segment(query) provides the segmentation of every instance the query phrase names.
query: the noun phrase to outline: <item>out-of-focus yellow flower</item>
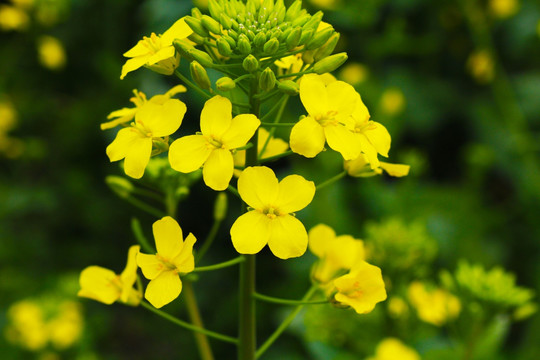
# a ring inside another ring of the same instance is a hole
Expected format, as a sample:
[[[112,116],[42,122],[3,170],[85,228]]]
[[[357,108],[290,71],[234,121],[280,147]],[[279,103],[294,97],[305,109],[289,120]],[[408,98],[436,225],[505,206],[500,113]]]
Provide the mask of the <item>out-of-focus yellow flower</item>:
[[[203,172],[203,178],[206,185],[217,191],[225,190],[228,186],[234,171],[234,161],[231,151],[237,148],[245,146],[260,125],[260,121],[254,114],[242,114],[232,118],[232,105],[229,99],[218,95],[212,98],[206,102],[202,111],[200,123],[202,134],[186,136],[176,140],[171,144],[169,152],[169,160],[172,168],[183,173],[189,173],[199,169],[204,163]]]
[[[410,165],[400,164],[395,164],[379,161],[378,160],[379,165],[375,168],[372,168],[368,159],[366,155],[362,154],[357,158],[352,160],[344,160],[344,168],[350,176],[357,177],[369,177],[382,174],[384,170],[390,176],[398,177],[402,177],[408,175],[410,169]]]
[[[290,137],[290,144],[292,151],[309,158],[314,157],[323,150],[326,141],[333,150],[340,152],[344,158],[350,160],[356,158],[360,152],[359,144],[354,134],[350,129],[352,125],[351,116],[359,100],[359,96],[351,85],[341,81],[335,81],[326,85],[320,76],[315,74],[309,74],[302,77],[300,84],[300,98],[309,115],[298,122],[292,129]]]
[[[135,306],[139,304],[141,297],[141,293],[133,288],[137,275],[136,257],[141,247],[135,244],[129,248],[128,254],[127,265],[121,274],[117,275],[111,270],[98,266],[89,266],[82,271],[79,280],[81,288],[78,293],[78,296],[92,299],[103,303],[109,305],[116,301]]]
[[[353,267],[349,273],[334,280],[334,284],[338,292],[335,295],[335,300],[351,307],[359,314],[368,313],[372,311],[377,303],[385,300],[387,296],[384,282],[382,278],[381,269],[364,261],[361,261]]]
[[[377,346],[375,356],[367,359],[370,360],[420,360],[421,358],[419,354],[412,348],[405,345],[399,339],[395,338],[386,338],[381,341]]]
[[[208,0],[193,0],[193,2],[194,6],[200,9],[207,9],[208,7]]]
[[[334,278],[339,270],[349,270],[356,264],[365,259],[363,242],[349,235],[343,235],[337,236],[334,230],[325,224],[320,224],[310,229],[308,235],[310,251],[320,259],[315,264],[312,271],[312,275],[314,279],[324,284],[328,282]]]
[[[66,56],[64,48],[62,44],[58,39],[51,36],[41,36],[38,40],[38,58],[40,63],[46,68],[53,70],[58,70],[64,67],[66,63]]]
[[[489,0],[489,10],[494,16],[502,19],[510,17],[516,14],[520,8],[520,4],[518,0]]]
[[[302,60],[302,54],[295,54],[297,55],[292,55],[276,60],[275,64],[278,68],[278,75],[291,74],[300,72],[304,64]]]
[[[433,289],[429,289],[421,282],[415,281],[410,284],[408,291],[408,296],[412,306],[416,309],[419,319],[437,326],[441,326],[448,321],[457,317],[461,310],[461,304],[459,299],[445,290],[437,288]]]
[[[303,255],[308,245],[308,236],[304,225],[291,214],[306,207],[312,200],[315,193],[315,186],[313,182],[309,181],[298,175],[291,175],[286,177],[279,183],[272,169],[262,166],[246,168],[239,177],[238,184],[238,191],[242,199],[252,209],[238,218],[234,223],[230,231],[232,241],[235,248],[240,254],[256,254],[267,244],[274,255],[282,259],[286,259]]]
[[[38,350],[46,346],[48,339],[47,331],[44,319],[44,314],[40,306],[35,302],[28,300],[23,300],[14,304],[8,309],[7,316],[10,324],[6,330],[6,338],[11,342],[22,346],[30,350]]]
[[[537,29],[536,27],[538,37],[540,37],[540,19],[537,24]]]
[[[65,301],[59,305],[58,314],[57,316],[47,323],[50,341],[54,347],[61,350],[71,347],[81,336],[83,328],[83,317],[82,317],[79,303],[72,301]]]
[[[34,6],[35,0],[11,0],[12,3],[19,8],[28,9],[32,8]]]
[[[472,53],[471,53],[467,61],[466,67],[469,72],[476,81],[481,84],[485,84],[491,82],[495,75],[495,66],[493,58],[489,51],[485,50],[478,50]]]
[[[341,0],[310,0],[311,3],[316,7],[323,9],[331,10],[336,9],[339,4],[340,4]]]
[[[175,299],[180,295],[182,288],[182,283],[180,279],[180,274],[184,274],[193,271],[194,267],[193,245],[196,241],[195,237],[191,232],[184,241],[182,230],[178,223],[171,217],[167,216],[157,221],[153,225],[153,231],[157,252],[155,255],[151,255],[140,253],[137,256],[137,263],[146,278],[150,280],[145,292],[145,297],[154,307],[159,308],[169,303]]]
[[[398,318],[402,317],[408,313],[408,305],[401,297],[395,296],[391,298],[390,298],[388,302],[388,310],[389,314],[393,317]]]
[[[172,42],[176,39],[184,39],[192,34],[192,30],[185,22],[183,17],[177,21],[166,31],[161,35],[157,35],[153,33],[148,37],[144,37],[131,49],[124,53],[124,57],[131,58],[123,65],[120,78],[123,79],[128,73],[141,67],[145,66],[156,72],[167,75],[171,75],[179,64],[180,59],[178,55],[175,55],[175,49]]]
[[[0,4],[0,29],[4,31],[12,31],[10,30],[22,31],[28,28],[29,22],[29,18],[26,12],[19,8],[12,6],[8,5]]]
[[[404,94],[399,88],[393,87],[387,89],[383,91],[380,101],[380,107],[384,113],[392,116],[401,113],[404,109],[406,105],[406,100]]]
[[[340,79],[354,86],[364,82],[367,78],[369,74],[369,69],[364,65],[356,62],[352,62],[346,64],[342,69],[339,75]]]
[[[258,131],[258,152],[260,158],[266,158],[281,154],[287,150],[289,146],[288,143],[281,139],[272,137],[269,138],[270,134],[267,130],[261,127]],[[234,165],[242,167],[245,166],[245,150],[240,150],[233,155],[234,159]],[[234,173],[235,176],[240,176],[242,170],[235,170]],[[265,148],[263,153],[261,153],[265,145],[267,144]]]
[[[10,101],[0,100],[0,137],[4,132],[4,134],[11,130],[15,126],[17,119],[17,113],[14,107]]]

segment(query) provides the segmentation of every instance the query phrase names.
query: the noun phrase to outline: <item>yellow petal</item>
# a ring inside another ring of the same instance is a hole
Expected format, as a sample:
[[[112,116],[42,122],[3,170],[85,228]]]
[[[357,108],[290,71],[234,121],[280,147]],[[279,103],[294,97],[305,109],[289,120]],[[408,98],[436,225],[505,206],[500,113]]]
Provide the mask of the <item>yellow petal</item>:
[[[145,65],[147,61],[150,58],[147,56],[140,56],[142,57],[138,57],[127,60],[125,64],[123,66],[121,70],[121,74],[120,79],[123,79],[128,73],[138,69],[144,65]]]
[[[313,199],[315,192],[315,184],[311,181],[309,181],[299,175],[291,175],[284,178],[279,184],[279,190],[278,195],[274,203],[281,213],[290,213],[298,211],[306,207]]]
[[[201,119],[200,124],[202,133],[207,136],[211,136],[219,140],[225,132],[230,126],[232,118],[232,105],[229,99],[218,95],[208,100],[205,104],[201,113]]]
[[[261,210],[265,207],[273,203],[278,194],[279,188],[278,181],[274,173],[270,168],[262,166],[256,167],[249,167],[244,170],[240,176],[238,182],[238,191],[243,201],[253,208]]]
[[[388,153],[390,149],[391,145],[391,137],[387,129],[381,124],[377,122],[371,121],[369,127],[363,132],[370,142],[374,147],[378,153],[385,157],[388,157]]]
[[[308,236],[304,226],[298,219],[290,215],[285,215],[283,216],[279,216],[272,220],[270,224],[270,228],[271,234],[268,243],[270,249],[275,256],[282,259],[286,259],[300,256],[304,254],[307,248],[308,242]]]
[[[167,270],[169,271],[164,271],[157,277],[155,279],[151,280],[146,289],[145,293],[145,297],[155,308],[159,308],[171,302],[178,297],[182,289],[182,284],[179,275],[175,271]]]
[[[139,40],[135,46],[123,54],[124,57],[134,58],[135,57],[139,57],[150,54],[151,52],[146,44],[146,40]]]
[[[327,98],[327,91],[324,82],[320,79],[319,75],[313,74],[303,75],[300,84],[300,97],[301,101],[309,115],[313,117],[326,114],[329,110],[329,104]]]
[[[167,216],[153,223],[153,230],[157,251],[159,255],[167,259],[172,259],[178,255],[182,249],[183,245],[183,237],[182,230],[177,222],[171,216]]]
[[[133,178],[138,179],[142,177],[145,169],[150,159],[152,148],[152,139],[148,137],[149,138],[136,138],[131,144],[125,158],[124,166],[125,174]]]
[[[350,269],[358,263],[364,260],[365,255],[363,241],[356,239],[350,235],[341,235],[336,237],[332,243],[328,253],[327,260],[331,261],[338,267],[344,269]]]
[[[151,280],[157,277],[164,269],[163,263],[154,255],[145,254],[139,252],[136,257],[137,264],[142,270],[143,274],[146,278]]]
[[[264,158],[274,156],[282,153],[286,151],[289,147],[288,143],[281,139],[272,137],[268,141],[268,138],[270,135],[268,131],[263,128],[258,128],[258,145],[259,157]],[[263,146],[267,143],[265,151],[261,153]]]
[[[226,130],[221,139],[221,141],[227,149],[234,149],[240,147],[245,146],[247,143],[255,133],[260,124],[260,120],[256,116],[252,114],[241,114],[232,119],[229,129]]]
[[[233,157],[230,151],[226,149],[214,149],[204,164],[203,171],[203,177],[205,184],[214,190],[219,191],[226,190],[233,175],[234,165]]]
[[[325,142],[325,138],[324,131],[321,125],[311,117],[306,117],[298,122],[291,130],[290,139],[290,146],[292,151],[309,158],[313,158],[323,150]]]
[[[326,89],[328,98],[328,104],[329,108],[327,111],[330,109],[338,113],[338,117],[347,117],[352,114],[360,97],[353,87],[349,84],[345,82],[341,81],[336,81],[329,84]]]
[[[231,228],[230,232],[232,243],[238,253],[242,254],[257,254],[267,244],[270,236],[270,224],[271,220],[265,215],[260,212],[255,210],[246,213],[240,216],[234,223]]]
[[[200,135],[189,135],[176,140],[170,145],[168,157],[171,166],[174,170],[185,173],[189,173],[199,169],[207,159],[212,151],[212,150],[208,145],[207,141],[204,136]]]
[[[378,158],[377,154],[378,154],[375,148],[369,141],[366,136],[362,133],[358,133],[357,135],[356,133],[357,140],[360,144],[361,151],[365,154],[370,165],[371,169],[375,169],[379,167],[380,164]]]
[[[114,285],[114,281],[117,276],[113,271],[99,266],[91,266],[84,269],[81,273],[79,280],[81,289],[78,293],[78,296],[89,298],[106,304],[111,304],[120,298],[120,288]]]
[[[161,40],[163,44],[171,45],[175,39],[184,39],[193,33],[192,29],[186,24],[184,18],[181,18],[175,22],[169,29],[162,34]]]
[[[107,119],[120,118],[129,117],[133,118],[134,114],[139,110],[135,107],[136,108],[128,108],[124,107],[124,108],[111,112],[107,117]]]
[[[353,117],[357,126],[362,126],[368,122],[370,118],[370,115],[368,109],[360,98],[358,102],[357,101],[356,106],[352,114]]]
[[[188,273],[194,270],[194,264],[193,247],[196,240],[195,236],[191,232],[186,238],[182,249],[178,256],[177,256],[172,260],[175,265],[177,269],[180,273]]]
[[[179,100],[175,99],[170,99],[161,105],[158,105],[152,102],[148,102],[142,106],[136,115],[136,121],[144,123],[145,127],[151,131],[153,137],[161,137],[168,136],[174,133],[180,126],[187,109],[185,104]]]
[[[176,95],[176,94],[181,93],[187,92],[187,88],[185,86],[181,85],[176,85],[165,93],[164,95],[170,98]]]
[[[354,159],[358,157],[360,153],[360,145],[355,134],[342,125],[330,125],[324,127],[324,131],[326,138],[329,147],[338,152],[342,155],[345,160],[350,160]]]
[[[399,177],[407,176],[408,175],[410,170],[410,166],[409,165],[401,164],[393,164],[384,162],[380,162],[380,167],[390,175],[390,176]]]
[[[151,56],[147,59],[146,65],[153,65],[161,61],[173,58],[175,55],[175,49],[172,45],[170,46],[166,46],[157,51],[156,53]]]
[[[135,140],[140,137],[140,136],[136,130],[130,127],[119,130],[115,138],[111,144],[106,148],[106,152],[111,162],[117,161],[122,159],[126,156]]]
[[[125,268],[120,275],[120,278],[122,282],[122,293],[121,300],[126,303],[130,290],[135,282],[137,277],[137,263],[136,261],[137,255],[140,249],[140,245],[134,245],[129,248],[128,252],[128,256],[127,263]]]
[[[308,239],[309,237],[309,248],[312,253],[318,257],[321,258],[325,257],[327,252],[328,246],[332,245],[332,241],[336,236],[335,231],[330,227],[324,224],[320,224],[310,229]]]

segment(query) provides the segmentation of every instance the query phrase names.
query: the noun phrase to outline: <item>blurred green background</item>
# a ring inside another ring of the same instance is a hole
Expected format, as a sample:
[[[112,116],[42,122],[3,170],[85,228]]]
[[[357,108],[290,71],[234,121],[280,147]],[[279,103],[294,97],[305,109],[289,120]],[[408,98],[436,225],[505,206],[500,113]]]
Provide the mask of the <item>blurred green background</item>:
[[[189,13],[193,3],[179,0],[116,1],[94,0],[19,0],[0,2],[0,332],[0,359],[193,359],[197,356],[192,334],[139,309],[77,300],[78,275],[84,267],[95,264],[121,272],[128,247],[135,242],[129,226],[132,216],[139,218],[148,237],[154,218],[124,203],[105,186],[104,176],[123,174],[118,164],[110,164],[104,150],[115,134],[98,129],[109,113],[126,105],[134,87],[151,96],[165,91],[178,82],[143,69],[119,79],[124,53],[146,34],[164,32],[176,19]],[[320,192],[311,205],[299,214],[308,229],[321,222],[332,226],[337,233],[369,238],[369,227],[392,218],[407,224],[418,222],[439,247],[434,263],[420,276],[436,280],[440,269],[454,270],[460,258],[489,267],[499,265],[516,275],[518,285],[540,290],[540,141],[540,3],[535,0],[369,0],[355,1],[305,0],[303,5],[311,11],[325,10],[325,20],[343,35],[336,51],[348,51],[349,61],[334,75],[355,85],[371,113],[372,119],[385,125],[393,136],[389,161],[411,164],[410,176],[403,178],[376,177],[363,179],[348,178]],[[49,318],[64,301],[82,311],[80,337],[72,344],[50,344],[36,351],[12,343],[8,329],[10,306],[27,298],[40,304]],[[344,341],[333,344],[311,335],[316,325],[329,329],[322,317],[317,321],[299,320],[265,357],[287,359],[356,359],[371,354],[375,343],[359,349]],[[210,328],[234,335],[236,311],[236,269],[202,275],[195,284],[203,315]],[[262,292],[297,299],[307,290],[312,255],[283,263],[264,250],[259,259],[258,287]],[[500,341],[496,359],[540,359],[540,315],[514,324]],[[178,217],[183,229],[203,238],[208,230],[215,194],[200,182],[192,187],[190,196],[181,204]],[[318,183],[343,170],[340,156],[329,151],[310,161],[298,156],[276,163],[281,175],[296,172]],[[226,231],[239,213],[232,211],[207,260],[209,264],[235,256]],[[259,333],[261,340],[271,332],[287,309],[261,304]],[[194,91],[180,97],[189,107],[184,123],[197,128],[202,101]],[[423,341],[413,341],[421,355],[438,346],[428,332]],[[290,99],[286,123],[304,112],[298,99]],[[234,348],[215,342],[216,358],[233,359]],[[177,301],[166,309],[185,318],[183,306]],[[346,312],[343,322],[361,321],[354,313]]]

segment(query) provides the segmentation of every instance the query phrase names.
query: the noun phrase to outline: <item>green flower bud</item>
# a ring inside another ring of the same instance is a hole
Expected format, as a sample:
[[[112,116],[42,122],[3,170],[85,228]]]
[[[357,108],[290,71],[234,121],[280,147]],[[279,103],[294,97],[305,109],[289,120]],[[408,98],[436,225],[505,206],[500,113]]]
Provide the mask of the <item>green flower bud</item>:
[[[204,43],[204,38],[199,35],[195,33],[192,33],[192,34],[188,36],[188,39],[194,42],[199,45],[205,44]]]
[[[229,36],[235,40],[238,40],[239,35],[238,32],[232,29],[230,30],[228,30],[228,36]],[[233,22],[233,29],[234,27],[234,23],[236,22]]]
[[[260,49],[261,48],[265,45],[266,41],[266,37],[265,33],[261,31],[255,36],[254,41],[255,46]]]
[[[201,19],[202,15],[201,11],[197,8],[195,7],[191,9],[191,13],[194,18]]]
[[[314,72],[320,75],[329,72],[333,71],[340,67],[348,58],[347,54],[344,52],[336,54],[327,57],[319,61],[315,64],[313,68]]]
[[[214,220],[218,221],[222,221],[226,217],[228,205],[228,202],[226,193],[222,192],[220,192],[217,196],[214,205]]]
[[[288,21],[292,21],[298,17],[301,10],[302,4],[302,0],[297,0],[287,9],[286,13],[285,18]]]
[[[216,81],[216,88],[221,91],[225,91],[223,92],[229,91],[235,88],[236,87],[236,83],[231,78],[227,77],[222,77]]]
[[[266,42],[263,49],[264,53],[268,55],[271,55],[277,52],[280,44],[278,39],[276,38],[272,38]]]
[[[323,15],[324,15],[322,11],[318,11],[318,12],[311,16],[311,17],[308,22],[306,22],[303,26],[303,30],[312,29],[313,31],[317,31],[318,27],[321,22]]]
[[[201,64],[196,61],[194,61],[190,63],[190,71],[193,81],[203,89],[205,90],[210,89],[211,85],[211,83],[207,73],[205,69]]]
[[[324,45],[330,38],[334,32],[334,28],[329,27],[318,32],[313,36],[311,40],[307,42],[306,47],[309,51],[310,50],[316,49]]]
[[[194,49],[194,47],[181,40],[177,39],[173,41],[173,45],[178,53],[183,57],[191,61],[193,58],[190,54],[189,52]]]
[[[314,61],[314,51],[310,50],[302,53],[302,61],[306,64],[312,64]]]
[[[234,39],[230,36],[229,35],[225,35],[221,38],[224,38],[229,44],[231,49],[235,49],[236,47],[236,43]]]
[[[261,5],[262,8],[266,8],[268,12],[268,13],[272,13],[272,12],[274,8],[274,0],[263,0],[263,1]]]
[[[286,40],[290,33],[292,32],[293,28],[291,27],[287,27],[281,34],[278,39],[280,42],[281,43],[286,43]]]
[[[252,41],[253,41],[255,37],[255,33],[251,30],[249,28],[246,32],[247,35],[249,40]]]
[[[220,54],[227,57],[228,55],[229,57],[232,53],[232,51],[229,43],[224,37],[220,37],[217,42],[217,48]]]
[[[208,31],[206,30],[202,24],[201,20],[198,19],[194,17],[189,16],[185,16],[184,19],[187,25],[197,34],[203,37],[208,37],[209,35]]]
[[[301,37],[299,43],[299,45],[303,45],[307,43],[312,37],[314,33],[314,30],[310,29],[307,30],[303,29]]]
[[[288,95],[293,96],[298,95],[299,93],[299,85],[295,82],[291,80],[287,80],[283,81],[277,82],[277,88],[282,92]]]
[[[225,13],[230,16],[232,20],[236,19],[237,15],[237,12],[235,6],[229,2],[226,2],[224,5]],[[214,16],[213,14],[212,16]]]
[[[277,0],[275,5],[274,8],[274,14],[278,14],[276,15],[277,21],[277,23],[281,24],[284,21],[286,13],[286,8],[283,0]]]
[[[246,35],[241,34],[239,37],[238,43],[237,44],[237,48],[241,54],[245,55],[250,54],[252,50],[251,47],[250,42],[247,37]]]
[[[128,198],[135,189],[135,188],[131,182],[125,178],[118,176],[111,176],[113,175],[105,177],[105,182],[114,193],[121,198]]]
[[[243,61],[242,65],[244,69],[245,70],[250,73],[255,72],[258,68],[259,67],[259,63],[257,59],[252,55],[248,55]]]
[[[314,59],[317,62],[324,58],[325,58],[331,54],[334,50],[338,42],[340,37],[340,33],[334,33],[328,41],[321,47],[315,52]]]
[[[214,67],[214,64],[212,59],[209,54],[200,50],[194,48],[189,51],[189,55],[195,60],[199,62],[201,65],[205,67],[210,68]]]
[[[302,26],[308,22],[310,19],[311,17],[312,16],[306,13],[301,16],[298,17],[293,20],[292,23],[293,26]]]
[[[190,191],[188,187],[186,186],[180,186],[175,192],[175,197],[176,195],[177,199],[184,199],[189,195]]]
[[[203,15],[201,19],[202,25],[209,31],[215,34],[221,34],[221,27],[219,23],[214,19],[207,15]]]
[[[225,13],[221,13],[220,16],[220,22],[224,29],[231,29],[233,19],[232,19],[227,15]]]
[[[208,3],[208,9],[210,14],[213,18],[218,19],[220,18],[220,15],[224,10],[217,0],[209,0]]]
[[[266,68],[261,74],[259,80],[259,87],[264,91],[268,91],[272,90],[275,86],[276,81],[276,77],[274,73],[270,68]]]
[[[292,50],[293,49],[298,46],[300,39],[302,35],[302,29],[301,27],[297,27],[293,29],[289,35],[286,40],[286,43],[288,51]]]

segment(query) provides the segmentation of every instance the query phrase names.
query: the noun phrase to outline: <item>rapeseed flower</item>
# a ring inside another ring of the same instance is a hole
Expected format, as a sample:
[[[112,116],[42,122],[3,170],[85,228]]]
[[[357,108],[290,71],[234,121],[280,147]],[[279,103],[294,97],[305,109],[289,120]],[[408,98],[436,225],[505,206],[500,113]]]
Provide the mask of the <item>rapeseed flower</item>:
[[[30,20],[28,14],[23,10],[17,7],[8,5],[0,4],[0,30],[7,31],[15,30],[18,31],[22,31],[27,29],[29,25]]]
[[[78,293],[78,296],[92,299],[109,305],[117,301],[131,305],[138,305],[141,298],[141,293],[133,288],[135,282],[137,277],[136,270],[137,272],[136,257],[141,246],[135,245],[129,248],[127,264],[122,273],[118,275],[111,270],[98,266],[89,266],[82,271],[79,280],[81,288]]]
[[[135,114],[135,121],[128,127],[121,129],[118,133],[114,141],[107,147],[106,152],[111,162],[118,161],[125,158],[124,167],[125,173],[129,176],[138,179],[142,177],[145,169],[150,159],[154,141],[164,143],[162,137],[168,136],[175,132],[181,125],[186,110],[186,105],[182,102],[176,99],[169,99],[161,104],[148,101],[141,106]]]
[[[156,72],[167,75],[171,75],[179,64],[180,59],[175,50],[172,42],[176,39],[185,39],[192,34],[192,30],[185,22],[183,18],[177,21],[166,31],[161,35],[157,35],[153,33],[148,37],[143,37],[134,47],[122,55],[129,58],[123,66],[120,78],[122,79],[130,72],[138,69],[143,66],[145,66]]]
[[[412,348],[409,347],[402,343],[399,339],[395,338],[384,338],[377,346],[375,356],[367,359],[370,360],[397,360],[395,359],[404,360],[420,360],[421,358],[417,352]]]
[[[429,289],[421,282],[415,281],[410,284],[408,291],[408,296],[412,306],[417,310],[418,317],[423,321],[430,323],[436,326],[441,326],[449,320],[455,318],[459,315],[461,308],[461,304],[458,298],[451,294],[447,291],[439,288]]]
[[[359,96],[351,85],[341,81],[335,81],[325,84],[322,76],[314,74],[309,74],[302,77],[300,84],[300,98],[309,115],[298,122],[292,129],[290,137],[290,144],[292,151],[309,158],[314,157],[324,149],[325,142],[334,150],[340,152],[347,161],[358,157],[360,150],[358,141],[351,129],[353,125],[351,116],[359,100]]]
[[[308,242],[308,236],[304,226],[292,213],[301,210],[311,202],[315,193],[315,186],[313,182],[309,181],[298,175],[289,175],[279,183],[272,169],[262,166],[246,168],[239,177],[238,184],[238,191],[243,201],[249,205],[251,210],[239,217],[233,225],[230,231],[232,241],[235,248],[240,254],[256,254],[267,244],[274,255],[282,259],[286,259],[303,255],[307,248]]]
[[[349,273],[334,280],[334,284],[338,291],[335,295],[335,300],[341,303],[352,307],[357,313],[362,314],[367,313],[372,311],[377,303],[385,300],[387,296],[380,268],[362,261],[353,267]]]
[[[167,216],[157,221],[153,225],[153,231],[157,252],[155,255],[139,253],[137,256],[137,263],[146,278],[150,280],[145,292],[145,297],[154,307],[159,308],[169,303],[178,297],[182,289],[182,283],[179,275],[193,271],[194,267],[193,245],[196,241],[195,236],[190,233],[184,241],[182,230],[178,223],[171,217]]]
[[[46,68],[52,70],[60,70],[65,66],[66,62],[66,54],[62,42],[58,39],[54,37],[50,36],[41,36],[38,40],[38,57],[41,64]]]
[[[402,177],[409,174],[410,166],[403,164],[396,164],[378,161],[378,166],[373,168],[368,158],[365,154],[361,154],[358,158],[351,160],[344,160],[344,168],[350,176],[357,177],[368,177],[377,175],[381,175],[384,171],[389,175],[395,177]]]
[[[221,96],[215,96],[206,102],[202,111],[200,123],[202,133],[183,137],[173,142],[170,147],[169,154],[169,160],[172,168],[183,173],[190,173],[203,166],[203,178],[206,185],[215,190],[220,191],[227,189],[234,172],[234,162],[232,152],[237,148],[245,146],[249,140],[255,133],[260,124],[260,120],[253,114],[242,114],[232,118],[232,105],[229,99]]]

